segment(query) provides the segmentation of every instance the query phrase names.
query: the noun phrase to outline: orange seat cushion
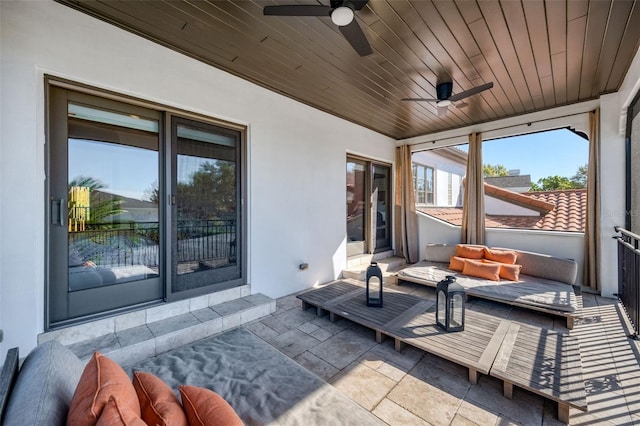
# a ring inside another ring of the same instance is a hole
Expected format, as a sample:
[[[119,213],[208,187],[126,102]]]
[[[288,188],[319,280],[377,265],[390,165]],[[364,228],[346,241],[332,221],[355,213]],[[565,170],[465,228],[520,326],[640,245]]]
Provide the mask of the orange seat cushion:
[[[484,254],[485,246],[458,244],[456,250],[458,258],[459,257],[471,259],[484,259]]]
[[[450,259],[450,263],[448,269],[456,271],[462,271],[464,267],[464,264],[466,259],[461,257],[456,256],[452,256]]]
[[[112,396],[119,401],[120,408],[130,410],[136,415],[140,417],[140,407],[134,387],[126,372],[115,362],[96,351],[83,371],[71,401],[67,419],[67,426],[85,426],[95,425],[108,401]]]
[[[192,386],[183,385],[178,388],[182,397],[182,403],[190,426],[244,426],[244,424],[231,406],[218,394],[208,389]]]
[[[490,260],[506,264],[515,264],[517,260],[517,252],[508,250],[497,250],[493,249],[485,248],[484,253],[484,258]]]
[[[125,406],[123,406],[113,397],[111,397],[105,406],[95,426],[147,426],[147,423],[145,422],[131,410]]]
[[[187,419],[182,406],[178,398],[167,384],[153,374],[139,371],[134,371],[133,385],[140,403],[141,414],[142,420],[148,424],[159,426],[188,426]]]
[[[500,273],[500,265],[495,263],[487,263],[481,260],[472,260],[470,259],[465,261],[464,266],[462,273],[465,275],[473,276],[490,280],[495,281],[500,281],[499,271]]]

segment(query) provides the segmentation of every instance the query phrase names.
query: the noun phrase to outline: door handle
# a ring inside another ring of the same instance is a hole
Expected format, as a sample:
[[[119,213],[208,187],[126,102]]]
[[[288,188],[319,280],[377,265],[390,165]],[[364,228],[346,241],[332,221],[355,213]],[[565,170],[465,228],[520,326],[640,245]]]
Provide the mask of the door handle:
[[[65,226],[64,213],[64,207],[65,199],[60,199],[58,200],[52,200],[51,211],[51,224],[56,225]],[[57,211],[57,219],[53,213]]]

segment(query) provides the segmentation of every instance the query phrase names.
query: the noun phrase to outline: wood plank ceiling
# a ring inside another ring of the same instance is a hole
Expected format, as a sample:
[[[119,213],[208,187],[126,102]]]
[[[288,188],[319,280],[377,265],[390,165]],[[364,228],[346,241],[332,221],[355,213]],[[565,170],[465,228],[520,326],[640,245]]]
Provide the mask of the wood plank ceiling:
[[[91,0],[57,0],[63,3],[279,93],[394,138],[401,139],[592,99],[618,89],[638,48],[640,37],[640,5],[638,0],[478,0],[416,0],[372,0],[355,15],[373,49],[373,54],[360,58],[329,18],[263,16],[264,5],[303,4],[329,4],[328,0],[181,1],[169,0],[135,1]],[[439,117],[434,103],[400,101],[405,97],[436,98],[435,85],[442,81],[453,81],[453,94],[490,82],[495,83],[493,88],[465,100],[466,107],[451,108],[447,115]]]

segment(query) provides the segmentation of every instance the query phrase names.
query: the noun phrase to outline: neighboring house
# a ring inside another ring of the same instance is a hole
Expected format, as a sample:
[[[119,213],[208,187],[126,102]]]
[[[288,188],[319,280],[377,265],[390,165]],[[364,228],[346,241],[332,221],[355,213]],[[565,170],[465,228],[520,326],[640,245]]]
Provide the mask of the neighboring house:
[[[522,193],[522,194],[500,188],[485,183],[485,196],[486,226],[492,228],[532,229],[546,231],[584,232],[586,223],[587,194],[586,189],[578,189]],[[419,211],[455,225],[462,225],[462,207],[425,207],[417,206]]]
[[[520,170],[510,170],[508,176],[499,176],[485,177],[485,202],[486,226],[492,228],[513,228],[551,231],[584,232],[585,227],[587,199],[585,189],[530,192],[531,178],[530,174],[520,175]],[[462,210],[463,178],[466,171],[467,153],[459,148],[449,147],[413,153],[414,192],[417,210],[455,225],[462,224]]]
[[[108,222],[121,223],[131,222],[158,223],[158,204],[148,201],[132,198],[110,193],[102,190],[94,190],[92,196],[92,201],[102,202],[114,200],[120,200],[119,209],[121,209],[121,213],[108,217]]]
[[[455,147],[447,147],[435,150],[418,152],[414,153],[412,158],[413,164],[414,186],[416,205],[435,206],[461,206],[462,199],[461,184],[466,171],[467,152]]]
[[[531,189],[531,175],[520,175],[520,170],[510,170],[508,176],[497,176],[485,177],[485,182],[491,185],[502,188],[508,189],[511,191],[522,193],[527,192]]]

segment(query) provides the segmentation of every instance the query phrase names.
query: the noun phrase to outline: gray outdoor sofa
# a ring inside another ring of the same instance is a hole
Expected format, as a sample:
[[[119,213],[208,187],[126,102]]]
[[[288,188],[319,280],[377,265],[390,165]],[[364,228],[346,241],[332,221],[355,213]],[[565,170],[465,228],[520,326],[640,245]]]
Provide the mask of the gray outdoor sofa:
[[[470,276],[448,269],[450,258],[456,254],[456,245],[436,244],[427,244],[425,251],[425,259],[400,271],[398,275],[398,283],[411,282],[423,284],[434,287],[448,275],[453,275],[465,289],[467,295],[543,312],[566,318],[567,328],[572,329],[574,325],[574,319],[579,318],[581,306],[574,286],[577,275],[577,264],[574,260],[555,257],[543,254],[503,248],[495,248],[501,250],[514,250],[517,254],[517,264],[522,265],[519,282],[506,280],[494,281]]]
[[[147,371],[159,377],[178,395],[177,388],[181,383],[213,390],[229,402],[246,425],[322,425],[329,424],[352,425],[385,425],[378,418],[314,374],[310,372],[244,328],[238,328],[176,349],[123,368],[131,376],[133,370]],[[57,342],[51,341],[36,347],[27,357],[19,369],[18,348],[9,349],[0,377],[0,423],[4,426],[46,426],[65,425],[71,400],[85,365],[72,351]]]

